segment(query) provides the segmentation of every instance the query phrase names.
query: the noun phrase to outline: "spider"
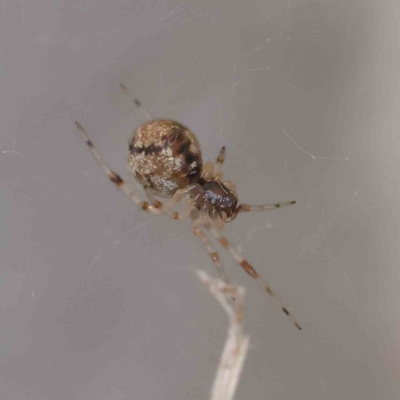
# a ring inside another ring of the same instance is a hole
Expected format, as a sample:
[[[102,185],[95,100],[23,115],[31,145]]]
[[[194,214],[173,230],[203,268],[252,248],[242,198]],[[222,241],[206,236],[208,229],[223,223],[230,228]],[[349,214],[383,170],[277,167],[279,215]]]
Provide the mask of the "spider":
[[[235,184],[230,181],[223,181],[222,167],[225,159],[226,148],[222,146],[215,163],[207,162],[203,164],[200,146],[196,137],[185,125],[170,119],[155,119],[144,109],[139,101],[131,96],[129,89],[121,82],[121,88],[146,117],[147,121],[135,131],[129,143],[128,166],[139,184],[145,191],[149,201],[145,201],[131,189],[119,175],[111,169],[80,123],[74,122],[83,135],[87,145],[109,179],[129,198],[147,212],[158,215],[166,214],[175,220],[192,219],[192,233],[203,242],[222,279],[228,283],[228,279],[219,260],[218,254],[206,235],[208,231],[226,249],[247,274],[253,277],[263,288],[298,330],[302,329],[263,277],[261,277],[251,264],[243,258],[220,232],[226,223],[233,221],[241,213],[255,211],[264,211],[277,209],[295,204],[295,201],[261,205],[239,204]],[[172,208],[186,197],[186,203],[183,212],[179,213]],[[168,199],[164,204],[156,198],[164,198]]]

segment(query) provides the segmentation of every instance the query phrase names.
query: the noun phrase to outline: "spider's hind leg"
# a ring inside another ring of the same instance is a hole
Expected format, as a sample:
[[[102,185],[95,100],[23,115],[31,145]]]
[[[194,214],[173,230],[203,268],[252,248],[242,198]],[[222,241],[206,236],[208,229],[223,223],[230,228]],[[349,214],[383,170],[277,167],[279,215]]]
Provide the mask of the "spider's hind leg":
[[[86,144],[90,150],[93,156],[97,161],[111,182],[113,182],[128,198],[138,205],[145,211],[156,215],[165,214],[169,215],[172,219],[182,219],[180,215],[176,212],[172,211],[167,207],[165,207],[160,201],[150,199],[150,202],[142,200],[142,198],[132,190],[120,176],[110,168],[100,152],[90,139],[88,135],[80,123],[75,122],[76,127],[80,130],[85,140]]]
[[[203,215],[196,210],[190,215],[193,220],[192,225],[192,230],[193,234],[203,242],[210,257],[214,263],[216,267],[221,279],[228,283],[230,282],[220,262],[218,253],[214,248],[208,239],[206,234],[203,229],[204,228],[208,229],[213,222],[209,218]]]
[[[214,228],[210,227],[209,229],[212,234],[219,242],[233,257],[243,269],[244,271],[258,281],[267,293],[298,330],[302,329],[301,327],[290,313],[282,301],[271,288],[267,282],[261,277],[251,264],[244,259],[230,244],[228,240],[223,236]]]
[[[226,283],[229,284],[229,280],[219,260],[219,256],[218,254],[209,241],[206,235],[202,229],[200,228],[193,227],[193,234],[197,237],[203,242],[210,257],[214,263],[216,267],[221,279]]]

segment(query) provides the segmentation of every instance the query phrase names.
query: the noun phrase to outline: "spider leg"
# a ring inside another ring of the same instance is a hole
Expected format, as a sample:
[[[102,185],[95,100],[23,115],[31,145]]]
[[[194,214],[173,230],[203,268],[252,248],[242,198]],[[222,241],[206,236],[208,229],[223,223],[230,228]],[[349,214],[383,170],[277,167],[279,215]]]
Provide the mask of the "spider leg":
[[[235,193],[237,193],[237,189],[235,184],[231,181],[227,181],[225,182],[224,183],[224,184],[227,188]]]
[[[296,204],[296,201],[287,201],[285,202],[262,205],[254,205],[242,204],[239,206],[240,212],[259,211],[265,211],[277,209]]]
[[[174,194],[164,205],[165,209],[171,210],[184,198],[190,193],[194,193],[194,191],[198,188],[194,188],[194,186],[191,186],[185,189],[178,189]],[[187,218],[192,216],[193,212],[196,215],[197,211],[194,206],[194,201],[192,198],[188,198],[185,205],[183,210],[178,214],[178,219],[182,221],[187,219]]]
[[[222,181],[223,177],[223,175],[224,175],[222,170],[218,169],[214,172],[214,179],[217,180]]]
[[[170,199],[166,202],[165,206],[170,209],[171,209],[177,205],[187,194],[187,190],[183,189],[178,189]]]
[[[214,163],[210,161],[208,161],[203,164],[203,168],[202,177],[203,178],[207,181],[211,181],[214,177]]]
[[[218,156],[216,160],[216,165],[217,169],[222,169],[223,164],[225,160],[225,156],[226,150],[225,146],[223,146],[220,151]]]
[[[215,249],[212,246],[203,230],[201,228],[193,226],[192,228],[193,232],[193,234],[201,240],[205,245],[207,251],[210,257],[214,263],[220,276],[220,277],[225,283],[229,284],[229,280],[219,260],[219,256]]]
[[[143,190],[144,189],[151,204],[156,208],[160,208],[160,203],[166,210],[170,211],[171,209],[165,204],[163,204],[158,200],[156,198],[149,188],[143,186]],[[176,217],[175,219],[177,219]]]
[[[149,202],[145,201],[130,188],[125,182],[116,172],[112,171],[97,148],[93,144],[86,132],[79,122],[74,122],[83,135],[87,145],[91,151],[94,157],[98,162],[109,179],[129,198],[135,203],[139,205],[143,210],[153,214],[159,215],[164,213],[168,215],[174,219],[182,219],[178,213],[170,210],[166,207],[159,201],[154,199],[149,199],[154,203],[150,204]]]
[[[209,229],[212,234],[220,243],[226,250],[228,250],[233,257],[247,273],[259,282],[263,287],[267,293],[274,301],[277,305],[294,325],[299,330],[303,329],[301,327],[289,312],[282,301],[275,293],[271,288],[267,282],[259,275],[252,265],[245,260],[230,244],[228,240],[223,236],[214,228],[210,227]]]
[[[208,161],[204,163],[202,176],[206,181],[219,180],[221,181],[223,177],[223,173],[221,169],[215,169],[214,167],[214,163],[210,161]]]
[[[225,160],[225,154],[226,150],[225,146],[223,146],[220,151],[218,157],[216,158],[215,167],[214,178],[217,180],[222,181],[223,177],[222,167]]]
[[[131,102],[138,108],[140,109],[140,110],[144,115],[148,121],[150,121],[154,119],[148,111],[144,108],[139,100],[133,97],[130,91],[127,86],[123,83],[121,82],[119,86],[125,93],[128,97]]]

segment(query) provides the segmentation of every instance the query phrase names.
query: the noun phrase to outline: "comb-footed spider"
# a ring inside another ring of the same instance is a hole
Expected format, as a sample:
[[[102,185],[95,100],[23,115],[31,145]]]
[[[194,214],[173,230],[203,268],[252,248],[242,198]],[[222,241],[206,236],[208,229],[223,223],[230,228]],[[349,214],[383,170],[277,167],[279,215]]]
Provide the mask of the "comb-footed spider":
[[[132,98],[126,86],[121,83],[120,87],[128,94],[135,105],[140,107],[148,120],[136,130],[129,144],[128,164],[133,175],[146,192],[149,200],[145,201],[131,189],[119,175],[111,170],[80,124],[76,123],[93,155],[109,178],[115,185],[144,210],[153,214],[166,214],[174,219],[183,220],[189,217],[192,221],[192,231],[204,244],[221,277],[228,283],[227,277],[220,263],[218,254],[206,236],[206,231],[210,232],[248,274],[257,280],[298,330],[302,329],[280,299],[249,262],[242,257],[219,231],[223,229],[225,224],[235,219],[241,212],[272,210],[295,204],[293,201],[255,206],[243,203],[239,204],[235,184],[230,181],[223,181],[222,165],[225,159],[225,146],[221,149],[215,163],[207,162],[203,164],[200,146],[196,137],[187,127],[176,121],[168,119],[153,119],[137,100]],[[172,209],[183,197],[187,199],[184,211],[180,214]],[[169,199],[164,205],[156,197]]]

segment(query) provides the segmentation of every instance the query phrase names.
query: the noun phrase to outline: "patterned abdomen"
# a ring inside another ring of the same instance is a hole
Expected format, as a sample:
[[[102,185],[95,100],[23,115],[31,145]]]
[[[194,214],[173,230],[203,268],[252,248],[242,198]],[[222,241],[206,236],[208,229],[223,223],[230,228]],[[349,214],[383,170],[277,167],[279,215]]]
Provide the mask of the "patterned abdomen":
[[[197,138],[190,130],[180,123],[172,120],[164,119],[150,121],[140,126],[136,131],[129,145],[128,163],[137,181],[146,189],[151,191],[154,195],[167,198],[172,196],[176,190],[185,188],[199,179],[202,172],[202,153]]]

